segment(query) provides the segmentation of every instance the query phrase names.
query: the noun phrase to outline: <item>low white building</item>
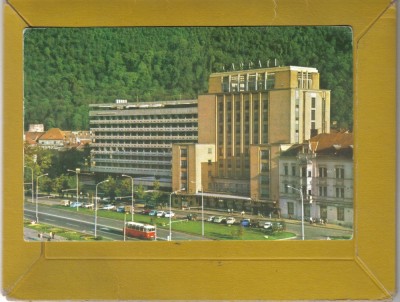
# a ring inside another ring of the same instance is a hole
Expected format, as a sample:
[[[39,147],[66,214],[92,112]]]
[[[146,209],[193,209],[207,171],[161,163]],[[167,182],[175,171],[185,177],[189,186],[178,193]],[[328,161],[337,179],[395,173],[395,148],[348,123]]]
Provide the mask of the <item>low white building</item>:
[[[302,213],[301,206],[301,197],[303,197],[304,207],[304,218],[308,220],[312,218],[318,221],[322,219],[326,222],[351,227],[353,226],[353,174],[353,135],[349,133],[339,133],[321,134],[314,137],[304,144],[294,145],[282,152],[279,160],[280,188],[280,205],[281,217],[301,220]]]

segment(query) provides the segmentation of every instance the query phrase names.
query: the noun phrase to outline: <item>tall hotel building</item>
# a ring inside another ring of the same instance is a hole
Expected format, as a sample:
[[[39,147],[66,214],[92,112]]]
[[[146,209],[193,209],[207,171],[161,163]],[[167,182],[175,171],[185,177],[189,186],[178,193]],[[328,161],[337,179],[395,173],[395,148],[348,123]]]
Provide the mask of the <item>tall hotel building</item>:
[[[99,173],[116,174],[128,174],[135,178],[135,185],[140,183],[151,187],[156,179],[163,190],[171,190],[171,177],[172,143],[196,143],[198,138],[198,117],[197,100],[164,101],[164,102],[129,103],[125,100],[116,100],[116,102],[108,104],[90,104],[90,129],[92,133],[93,141],[91,145],[91,171]]]
[[[177,168],[182,160],[179,156],[174,157],[173,172],[173,190],[179,190],[184,182],[187,186],[186,193],[189,200],[192,193],[199,202],[199,186],[206,198],[205,206],[218,206],[228,208],[268,211],[279,202],[279,153],[293,144],[299,144],[320,133],[330,133],[330,91],[320,89],[318,69],[306,67],[287,66],[215,73],[210,75],[208,93],[198,97],[198,117],[199,121],[198,144],[203,145],[212,145],[216,147],[212,158],[213,168],[206,165],[208,173],[201,173],[201,178],[191,178],[189,173],[186,180],[178,175],[183,171]],[[185,144],[174,148],[186,148]],[[178,149],[173,153],[179,155]]]

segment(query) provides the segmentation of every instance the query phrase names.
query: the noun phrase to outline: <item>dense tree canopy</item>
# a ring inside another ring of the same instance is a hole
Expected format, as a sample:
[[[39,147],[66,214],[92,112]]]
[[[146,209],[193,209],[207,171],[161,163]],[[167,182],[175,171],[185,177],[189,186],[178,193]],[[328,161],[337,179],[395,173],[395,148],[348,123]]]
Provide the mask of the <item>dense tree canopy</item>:
[[[172,27],[140,28],[60,28],[28,29],[24,34],[25,70],[25,125],[32,123],[44,123],[46,128],[57,127],[67,130],[84,130],[89,128],[88,115],[88,104],[112,102],[116,99],[125,99],[132,101],[168,100],[190,98],[196,98],[198,94],[206,92],[208,85],[208,76],[215,71],[228,70],[234,63],[237,69],[242,62],[245,69],[253,62],[254,67],[261,63],[266,66],[268,60],[277,60],[281,66],[293,65],[315,67],[320,71],[321,88],[331,90],[331,119],[338,121],[340,126],[352,128],[353,97],[352,92],[352,31],[346,27]]]

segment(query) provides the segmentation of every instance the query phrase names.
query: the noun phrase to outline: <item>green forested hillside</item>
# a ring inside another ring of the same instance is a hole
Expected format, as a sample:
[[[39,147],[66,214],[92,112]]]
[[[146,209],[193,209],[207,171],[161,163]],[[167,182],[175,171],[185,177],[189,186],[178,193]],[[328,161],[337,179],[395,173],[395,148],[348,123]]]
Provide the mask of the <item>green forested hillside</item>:
[[[268,60],[272,61],[276,58],[281,66],[293,65],[315,67],[319,70],[321,79],[321,88],[332,90],[331,120],[338,120],[340,127],[352,127],[353,98],[352,93],[352,33],[349,28],[341,27],[229,27],[173,28],[161,27],[157,28],[52,28],[27,30],[24,37],[25,67],[25,125],[32,123],[44,123],[46,128],[57,127],[67,130],[88,129],[88,103],[112,102],[116,99],[121,99],[145,101],[196,98],[198,94],[206,92],[208,76],[212,72],[231,69],[233,63],[237,70],[242,62],[245,69],[251,61],[256,68],[260,61],[264,68]]]

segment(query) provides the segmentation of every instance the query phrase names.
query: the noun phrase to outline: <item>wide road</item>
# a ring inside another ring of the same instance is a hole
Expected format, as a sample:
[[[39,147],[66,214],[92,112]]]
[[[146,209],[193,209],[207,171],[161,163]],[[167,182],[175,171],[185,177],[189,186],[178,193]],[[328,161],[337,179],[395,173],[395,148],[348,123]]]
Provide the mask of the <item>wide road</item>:
[[[94,216],[82,214],[77,211],[64,210],[59,208],[38,204],[38,214],[39,222],[77,231],[88,234],[94,235],[94,231],[95,227],[94,222]],[[97,224],[97,235],[113,240],[123,241],[123,221],[100,217],[98,215]],[[26,202],[24,206],[24,215],[26,219],[32,220],[36,220],[36,208],[34,203]],[[172,238],[174,241],[179,240],[206,240],[200,236],[191,235],[172,231]],[[169,234],[169,230],[161,229],[157,229],[157,240],[167,240]],[[139,239],[127,238],[127,240],[137,240]]]

